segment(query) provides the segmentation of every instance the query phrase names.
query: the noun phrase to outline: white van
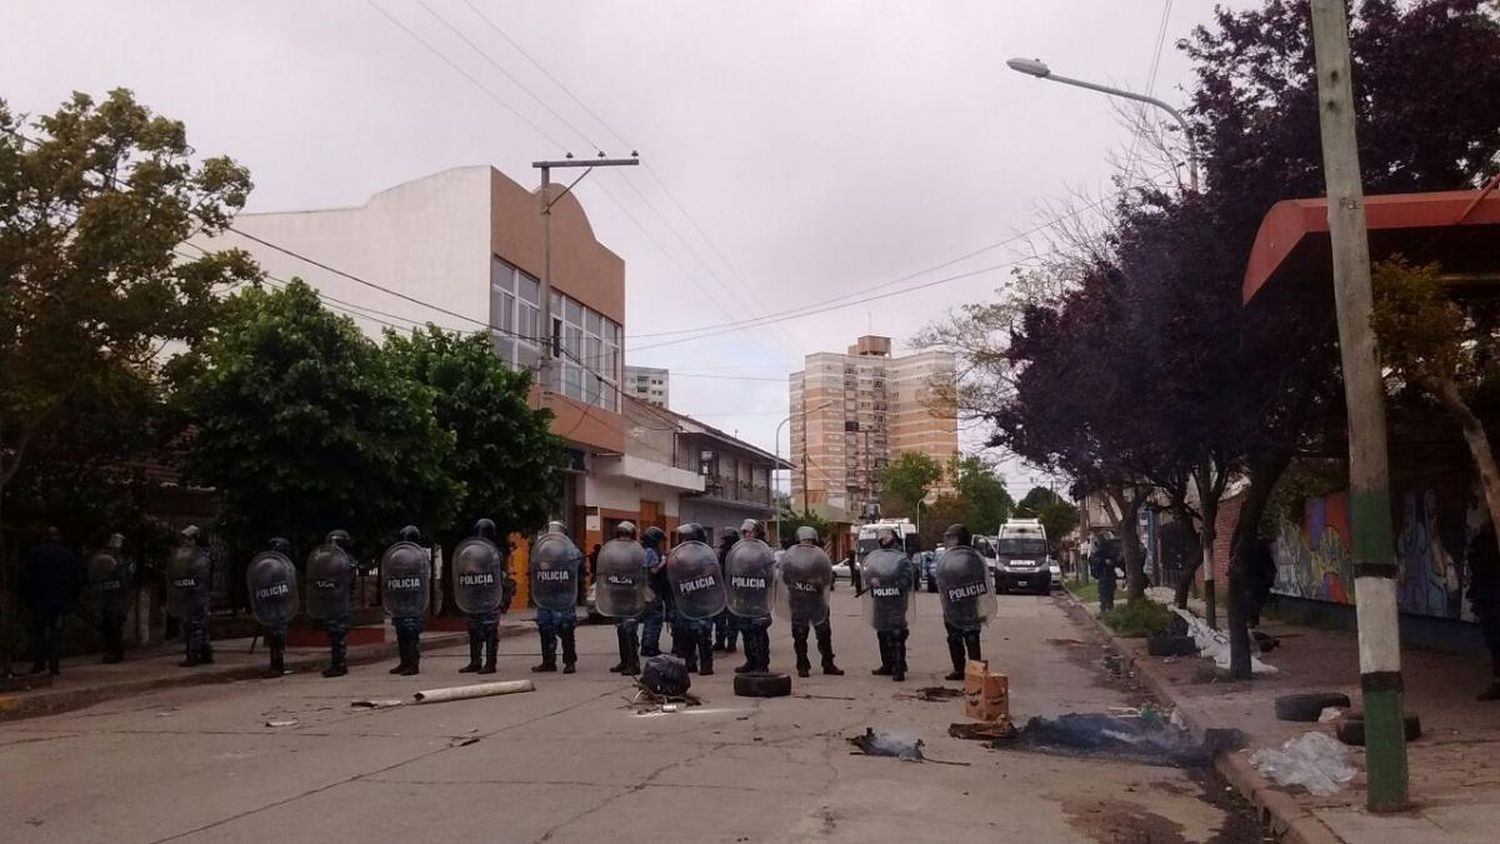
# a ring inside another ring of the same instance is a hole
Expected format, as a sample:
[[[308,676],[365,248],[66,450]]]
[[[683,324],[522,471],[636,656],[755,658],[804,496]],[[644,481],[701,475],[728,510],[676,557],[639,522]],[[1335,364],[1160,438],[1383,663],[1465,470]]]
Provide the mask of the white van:
[[[1052,587],[1051,563],[1046,533],[1040,521],[1033,519],[1012,519],[1001,526],[996,542],[996,560],[993,566],[997,591],[1002,593],[1013,590],[1034,592],[1043,595],[1049,594]]]

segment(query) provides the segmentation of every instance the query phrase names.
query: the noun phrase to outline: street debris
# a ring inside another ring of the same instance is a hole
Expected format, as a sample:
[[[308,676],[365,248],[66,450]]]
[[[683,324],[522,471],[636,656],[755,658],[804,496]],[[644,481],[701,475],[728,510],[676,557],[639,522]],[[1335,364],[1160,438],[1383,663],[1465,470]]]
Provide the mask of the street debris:
[[[999,741],[1013,739],[1018,732],[1014,724],[1007,719],[1003,721],[955,723],[949,725],[948,732],[950,737],[966,740],[985,741]]]
[[[636,684],[649,693],[670,699],[685,696],[691,687],[691,678],[684,661],[676,656],[666,655],[659,655],[646,659]]]
[[[351,701],[351,707],[377,709],[381,709],[401,706],[405,704],[405,701],[398,699],[358,699]]]
[[[457,737],[450,740],[449,747],[454,748],[462,747],[472,745],[480,741],[479,737],[469,736],[471,737]]]
[[[446,702],[492,696],[536,691],[534,685],[530,679],[524,680],[492,682],[466,685],[419,691],[413,695],[413,703],[418,704],[425,704]]]
[[[1184,610],[1175,607],[1171,610],[1187,624],[1188,635],[1192,637],[1202,657],[1212,659],[1217,667],[1228,670],[1230,666],[1230,648],[1227,633],[1210,628],[1203,620]],[[1251,660],[1252,674],[1273,674],[1278,672],[1276,668],[1263,662],[1252,655]]]
[[[1243,742],[1243,735],[1236,730],[1207,730],[1202,742],[1194,740],[1190,733],[1161,717],[1159,711],[1152,709],[1124,717],[1101,713],[1071,713],[1052,718],[1033,717],[1018,733],[1013,741],[998,740],[989,746],[996,749],[1023,749],[1069,756],[1102,757],[1153,765],[1192,768],[1210,766],[1217,751],[1235,747]]]
[[[801,694],[796,696],[803,699],[816,700],[828,700],[851,701],[857,700],[857,698],[848,696],[827,695],[817,694]]]
[[[878,732],[873,728],[867,727],[865,733],[846,740],[858,749],[850,755],[864,755],[878,757],[888,757],[911,762],[928,762],[958,766],[968,766],[971,763],[937,760],[926,757],[923,752],[924,742],[914,733],[887,731],[883,730]]]
[[[278,728],[293,727],[298,725],[299,721],[295,719],[291,719],[277,720],[273,719],[265,722],[266,727]]]
[[[925,702],[939,702],[964,697],[964,692],[960,689],[938,686],[919,688],[915,694],[903,694],[898,696],[919,700]]]
[[[1300,786],[1316,796],[1328,796],[1337,792],[1354,777],[1356,772],[1351,763],[1352,751],[1324,732],[1314,731],[1286,741],[1279,749],[1268,748],[1257,751],[1250,757],[1251,765],[1278,785],[1285,787]]]

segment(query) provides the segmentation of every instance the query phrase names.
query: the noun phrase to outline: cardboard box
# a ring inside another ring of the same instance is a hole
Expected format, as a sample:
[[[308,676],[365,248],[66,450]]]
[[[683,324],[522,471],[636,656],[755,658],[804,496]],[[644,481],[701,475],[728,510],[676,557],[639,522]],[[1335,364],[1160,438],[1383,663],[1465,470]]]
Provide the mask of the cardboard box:
[[[990,672],[987,661],[969,660],[965,669],[965,715],[970,719],[987,722],[1004,721],[1009,722],[1008,677],[1002,674]]]

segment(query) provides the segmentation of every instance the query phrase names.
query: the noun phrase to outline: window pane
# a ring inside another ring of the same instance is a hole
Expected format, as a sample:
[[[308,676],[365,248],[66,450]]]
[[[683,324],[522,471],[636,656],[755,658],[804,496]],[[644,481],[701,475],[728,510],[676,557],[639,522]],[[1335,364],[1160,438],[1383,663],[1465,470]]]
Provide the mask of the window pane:
[[[605,374],[610,374],[607,362],[603,356],[601,342],[595,337],[586,337],[585,358],[588,366]]]
[[[539,314],[539,309],[534,305],[522,302],[519,307],[519,313],[517,331],[531,342],[537,342]]]
[[[561,319],[563,315],[562,296],[555,291],[550,294],[551,306],[551,313],[556,318]]]
[[[582,345],[582,333],[580,329],[572,325],[567,325],[564,330],[564,344],[566,351],[576,358],[582,358],[584,353]]]
[[[602,336],[602,318],[598,313],[591,310],[585,309],[585,322],[584,326],[587,332],[596,336]]]
[[[492,283],[509,292],[514,292],[515,268],[503,261],[497,259],[492,262]]]
[[[576,301],[571,299],[566,299],[564,305],[566,312],[566,319],[568,323],[577,326],[582,327],[584,323],[582,305]]]
[[[565,395],[578,400],[584,400],[581,368],[575,364],[567,363],[564,372],[565,377],[564,390]]]
[[[619,335],[619,324],[605,318],[604,323],[605,327],[604,336],[606,340],[618,346],[620,338]]]
[[[521,299],[534,305],[540,305],[539,290],[539,280],[518,271],[517,276],[517,291]]]

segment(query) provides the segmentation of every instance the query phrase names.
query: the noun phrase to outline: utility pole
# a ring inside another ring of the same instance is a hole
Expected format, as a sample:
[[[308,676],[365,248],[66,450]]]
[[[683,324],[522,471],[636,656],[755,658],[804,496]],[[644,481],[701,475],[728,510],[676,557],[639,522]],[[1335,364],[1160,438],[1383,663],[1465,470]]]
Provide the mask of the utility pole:
[[[1372,812],[1400,811],[1408,807],[1408,773],[1403,721],[1403,690],[1388,475],[1387,438],[1383,388],[1374,333],[1370,323],[1373,305],[1367,229],[1357,145],[1351,62],[1345,0],[1311,0],[1311,13],[1318,79],[1320,122],[1340,350],[1346,397],[1350,459],[1350,500],[1361,682],[1366,727],[1367,807]]]
[[[538,365],[538,382],[543,393],[554,388],[552,379],[553,361],[560,340],[552,330],[553,316],[551,310],[551,218],[553,205],[569,192],[596,167],[636,166],[640,163],[638,153],[632,152],[632,157],[625,159],[608,159],[601,151],[597,159],[574,159],[570,156],[563,160],[533,162],[533,167],[541,170],[540,211],[543,227],[543,246],[542,269],[539,281],[541,332],[537,339],[541,348]],[[582,174],[554,197],[550,197],[551,170],[555,168],[585,168]],[[621,358],[625,354],[622,345]]]

